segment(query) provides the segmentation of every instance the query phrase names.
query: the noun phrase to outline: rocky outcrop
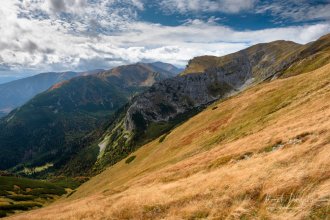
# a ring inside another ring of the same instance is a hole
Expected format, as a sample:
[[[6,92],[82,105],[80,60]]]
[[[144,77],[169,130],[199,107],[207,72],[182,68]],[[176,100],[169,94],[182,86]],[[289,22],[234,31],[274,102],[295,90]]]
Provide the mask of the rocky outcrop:
[[[239,89],[249,77],[248,75],[244,75],[243,80],[238,79],[235,83],[231,83],[231,81],[226,75],[221,72],[217,72],[212,74],[200,74],[181,76],[170,79],[157,83],[145,92],[135,98],[127,111],[125,119],[125,130],[132,131],[136,129],[136,118],[139,117],[145,121],[145,126],[152,122],[166,122],[174,119],[177,115],[182,114],[190,110],[212,102],[218,99],[231,91]]]
[[[204,57],[194,58],[189,64],[186,71],[180,76],[162,81],[153,85],[150,89],[135,98],[127,111],[125,118],[125,129],[129,131],[134,131],[137,127],[136,119],[146,127],[151,123],[156,122],[168,122],[180,114],[183,114],[192,109],[203,106],[220,98],[231,92],[239,90],[244,84],[256,81],[262,81],[272,76],[286,68],[294,58],[294,54],[282,60],[282,57],[288,53],[283,49],[289,47],[298,48],[301,46],[292,42],[282,41],[277,41],[269,44],[260,44],[236,53],[228,55],[224,57]],[[199,65],[204,65],[204,72],[200,73],[193,73],[191,69]]]

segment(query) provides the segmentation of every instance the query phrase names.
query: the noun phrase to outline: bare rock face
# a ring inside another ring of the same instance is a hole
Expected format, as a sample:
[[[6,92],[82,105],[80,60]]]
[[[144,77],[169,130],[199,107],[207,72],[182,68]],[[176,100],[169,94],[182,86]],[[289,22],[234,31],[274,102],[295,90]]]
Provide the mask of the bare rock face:
[[[194,74],[184,76],[180,76],[157,83],[145,92],[135,98],[129,108],[125,117],[125,129],[132,132],[136,127],[136,119],[137,117],[144,121],[146,127],[151,122],[166,122],[176,117],[177,115],[182,114],[190,110],[207,104],[216,100],[225,95],[225,94],[237,89],[244,84],[245,80],[249,78],[248,70],[245,76],[240,79],[235,80],[235,83],[232,83],[232,79],[221,72],[212,73]]]
[[[96,167],[103,167],[109,164],[113,164],[123,158],[138,146],[170,130],[174,126],[190,117],[195,113],[212,102],[219,99],[232,92],[238,90],[252,77],[251,70],[248,65],[240,65],[240,70],[233,74],[229,74],[223,69],[203,73],[183,75],[161,81],[156,83],[147,90],[134,98],[131,101],[117,116],[115,121],[110,126],[105,134],[101,143],[108,143],[104,151],[103,157],[99,158]]]
[[[210,57],[212,56],[197,57],[190,61],[188,66],[184,73],[177,77],[157,83],[148,90],[134,99],[126,114],[125,121],[125,129],[129,131],[136,129],[136,119],[146,127],[151,123],[156,122],[167,122],[174,118],[178,115],[187,112],[192,109],[202,106],[219,99],[227,94],[240,89],[246,83],[253,80],[257,81],[261,81],[273,76],[287,66],[295,56],[287,56],[283,59],[284,55],[287,55],[286,48],[291,47],[295,49],[300,48],[301,45],[285,41],[277,41],[269,44],[260,44],[227,56],[221,57]],[[204,72],[193,72],[195,70]]]

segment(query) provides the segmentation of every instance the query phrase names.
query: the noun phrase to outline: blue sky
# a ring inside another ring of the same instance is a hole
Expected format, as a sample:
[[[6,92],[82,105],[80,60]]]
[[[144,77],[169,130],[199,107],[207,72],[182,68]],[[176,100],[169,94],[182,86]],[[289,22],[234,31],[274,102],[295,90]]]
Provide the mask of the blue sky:
[[[266,0],[160,0],[156,1],[148,0],[1,0],[0,13],[0,77],[16,77],[49,71],[64,71],[68,70],[79,71],[102,68],[108,69],[114,66],[142,61],[146,62],[159,61],[168,62],[180,66],[186,65],[187,61],[193,57],[207,54],[220,56],[237,51],[257,43],[268,42],[281,39],[294,41],[302,44],[315,40],[322,35],[330,32],[330,0],[293,0],[289,1],[283,0],[274,1]]]

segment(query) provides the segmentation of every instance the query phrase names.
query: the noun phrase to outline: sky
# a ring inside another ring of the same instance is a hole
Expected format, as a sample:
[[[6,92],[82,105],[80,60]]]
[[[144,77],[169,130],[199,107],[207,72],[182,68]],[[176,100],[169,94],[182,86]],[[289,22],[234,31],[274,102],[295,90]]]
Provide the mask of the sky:
[[[240,50],[255,44],[277,40],[289,40],[304,44],[317,39],[321,36],[330,32],[330,0],[280,0],[274,1],[268,0],[149,0],[0,0],[0,78],[11,77],[20,77],[42,72],[57,71],[82,71],[96,69],[108,69],[115,66],[138,62],[146,62],[161,61],[184,67],[192,57],[204,55],[213,55],[220,56]]]

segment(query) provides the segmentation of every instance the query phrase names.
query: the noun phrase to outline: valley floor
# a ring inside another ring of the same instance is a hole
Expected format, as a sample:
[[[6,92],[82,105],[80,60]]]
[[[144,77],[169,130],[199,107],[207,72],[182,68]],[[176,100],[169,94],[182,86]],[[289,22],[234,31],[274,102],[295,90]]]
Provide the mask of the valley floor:
[[[171,133],[144,146],[134,153],[136,158],[127,165],[125,159],[84,184],[72,195],[68,198],[60,200],[48,207],[10,217],[9,219],[41,219],[45,220],[66,219],[243,219],[329,219],[330,214],[330,64],[315,71],[285,79],[280,79],[256,86],[228,99],[214,104],[207,109],[175,129]]]

